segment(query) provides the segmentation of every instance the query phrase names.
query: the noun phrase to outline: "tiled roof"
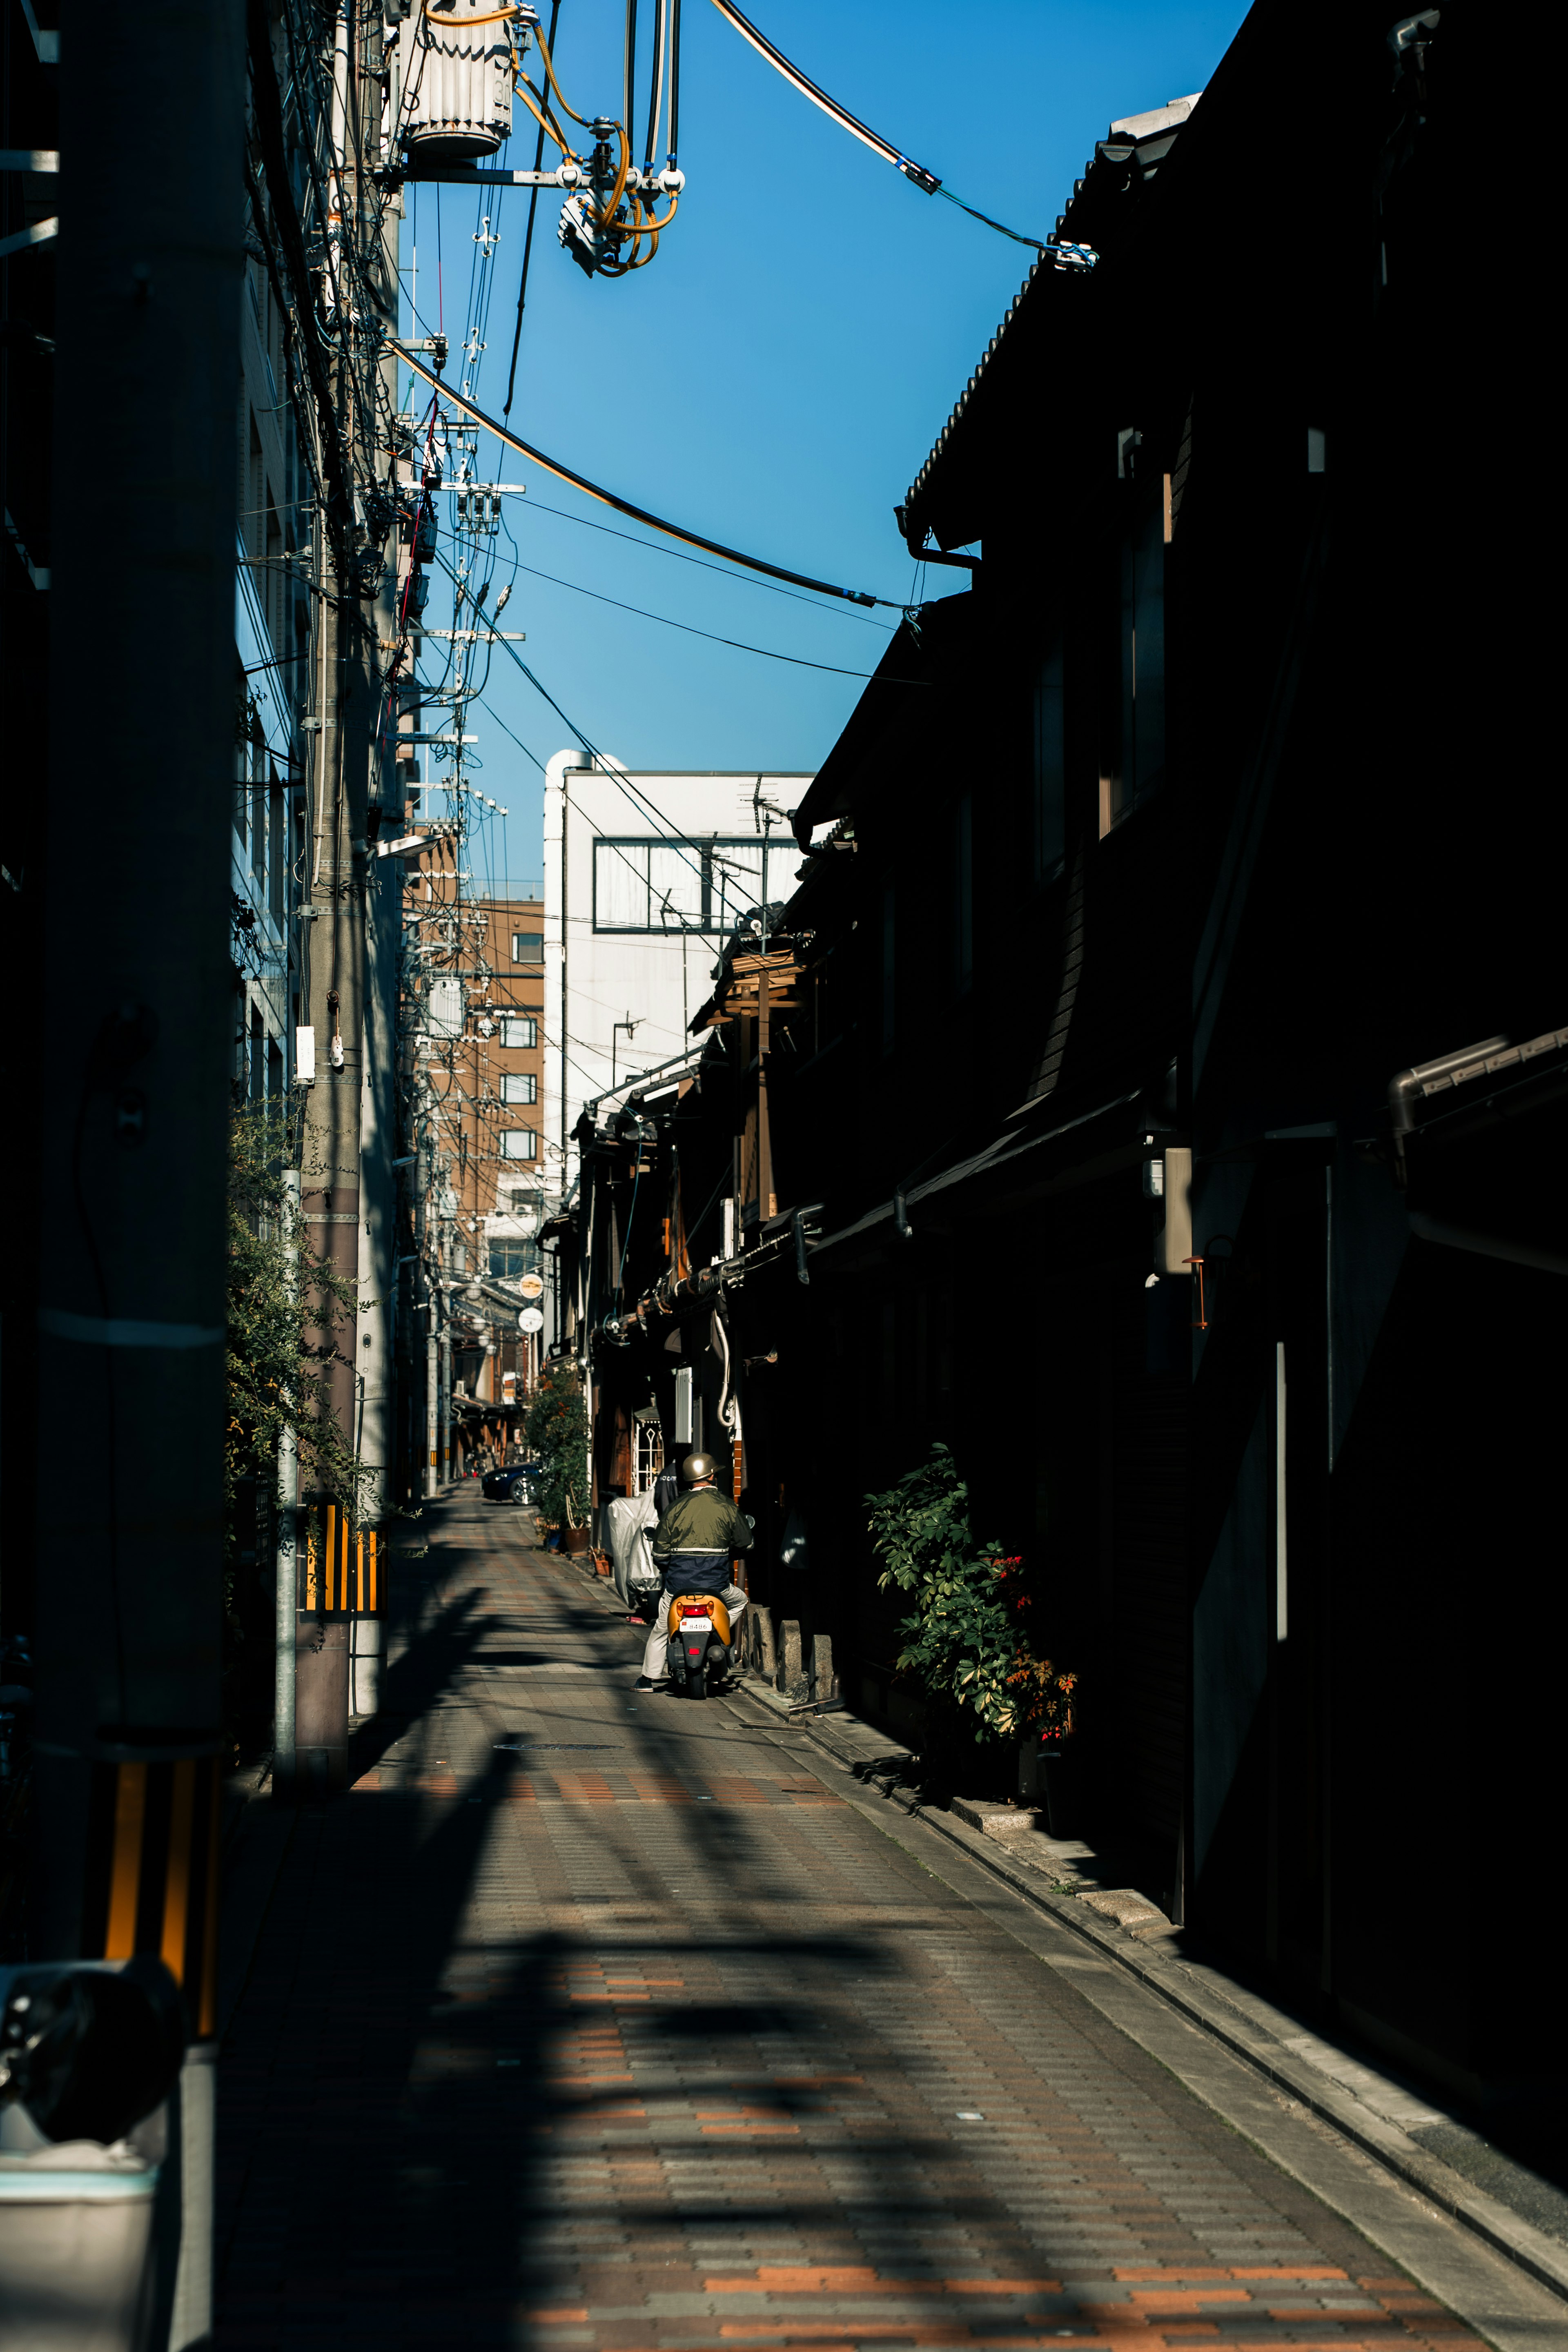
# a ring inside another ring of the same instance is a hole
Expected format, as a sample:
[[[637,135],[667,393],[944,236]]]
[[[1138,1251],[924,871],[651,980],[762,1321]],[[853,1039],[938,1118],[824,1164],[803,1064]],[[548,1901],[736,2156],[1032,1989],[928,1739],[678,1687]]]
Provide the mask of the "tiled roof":
[[[1132,166],[1121,178],[1122,188],[1131,184],[1134,173],[1140,184],[1152,180],[1201,98],[1201,91],[1169,102],[1163,107],[1113,121],[1094,152],[1057,223],[1057,236],[1079,242],[1073,215],[1092,181],[1096,199],[1121,167]],[[917,478],[906,495],[905,509],[915,522],[920,499],[995,355],[1011,323],[1042,273],[1056,274],[1043,258],[1035,262],[964,388]],[[924,530],[917,525],[919,539],[923,541]]]

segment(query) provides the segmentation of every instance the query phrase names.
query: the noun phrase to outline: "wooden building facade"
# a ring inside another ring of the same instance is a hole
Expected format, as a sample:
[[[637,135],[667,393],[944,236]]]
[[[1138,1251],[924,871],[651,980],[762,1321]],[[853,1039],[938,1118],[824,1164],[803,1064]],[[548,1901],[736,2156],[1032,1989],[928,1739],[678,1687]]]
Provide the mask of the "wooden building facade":
[[[1043,1563],[1053,1650],[1081,1668],[1091,1820],[1174,1916],[1310,2015],[1331,2016],[1479,2107],[1527,2105],[1563,2071],[1550,1966],[1435,1895],[1473,1860],[1523,1880],[1562,1785],[1552,1706],[1563,1629],[1563,1524],[1550,1488],[1563,1376],[1547,1339],[1568,1261],[1547,1197],[1568,1101],[1568,1003],[1557,946],[1555,781],[1508,740],[1509,680],[1539,674],[1543,552],[1500,462],[1521,428],[1502,352],[1517,331],[1513,278],[1494,265],[1472,184],[1478,154],[1500,152],[1510,61],[1494,26],[1455,10],[1402,20],[1359,4],[1309,14],[1259,0],[1204,93],[1110,126],[1059,224],[1097,266],[1035,268],[899,512],[908,548],[970,573],[902,628],[795,816],[802,881],[721,958],[704,1050],[670,1098],[612,1104],[584,1160],[604,1270],[590,1314],[599,1391],[676,1405],[671,1366],[693,1366],[703,1443],[726,1455],[758,1518],[757,1614],[830,1640],[833,1675],[852,1704],[899,1725],[893,1614],[875,1585],[863,1498],[948,1442],[972,1487],[976,1531]],[[761,975],[782,989],[761,1051]]]

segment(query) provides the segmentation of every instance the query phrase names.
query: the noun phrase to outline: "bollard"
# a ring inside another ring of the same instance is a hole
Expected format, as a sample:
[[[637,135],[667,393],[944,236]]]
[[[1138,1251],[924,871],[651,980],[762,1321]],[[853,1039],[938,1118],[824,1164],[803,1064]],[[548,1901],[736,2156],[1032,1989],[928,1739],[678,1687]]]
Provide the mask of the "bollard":
[[[755,1618],[755,1629],[759,1654],[757,1662],[763,1677],[772,1684],[777,1681],[777,1659],[772,1612],[767,1609],[757,1609]]]
[[[810,1686],[803,1661],[801,1629],[798,1621],[785,1620],[781,1627],[782,1656],[777,1674],[776,1685],[791,1706],[809,1705],[811,1696]]]

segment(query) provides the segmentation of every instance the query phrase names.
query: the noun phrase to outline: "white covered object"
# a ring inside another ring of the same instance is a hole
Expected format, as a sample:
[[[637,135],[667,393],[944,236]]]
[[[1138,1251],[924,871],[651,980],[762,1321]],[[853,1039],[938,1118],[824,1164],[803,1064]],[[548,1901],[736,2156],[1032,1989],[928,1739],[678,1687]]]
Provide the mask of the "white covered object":
[[[663,1581],[653,1563],[649,1538],[658,1517],[652,1489],[639,1496],[613,1498],[607,1506],[608,1541],[613,1567],[615,1586],[623,1601],[630,1605],[632,1587],[637,1584],[659,1585]]]
[[[405,73],[403,126],[411,161],[435,163],[468,160],[494,153],[511,134],[514,50],[520,53],[525,35],[518,16],[498,17],[496,0],[432,0],[410,18],[414,37]]]

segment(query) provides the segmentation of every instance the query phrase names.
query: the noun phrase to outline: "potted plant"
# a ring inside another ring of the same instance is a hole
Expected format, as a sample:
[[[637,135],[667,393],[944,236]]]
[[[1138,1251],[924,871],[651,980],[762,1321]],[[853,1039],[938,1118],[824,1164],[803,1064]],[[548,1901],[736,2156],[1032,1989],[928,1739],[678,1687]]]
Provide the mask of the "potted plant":
[[[525,1428],[525,1442],[540,1461],[538,1493],[541,1535],[549,1545],[546,1529],[557,1530],[553,1548],[569,1554],[584,1554],[590,1547],[590,1531],[585,1522],[589,1488],[587,1418],[575,1367],[560,1361],[547,1366],[536,1388]]]
[[[1052,1838],[1073,1839],[1079,1835],[1081,1803],[1079,1758],[1073,1741],[1078,1675],[1026,1653],[1020,1654],[1007,1681],[1017,1696],[1020,1724],[1025,1735],[1019,1748],[1018,1794],[1021,1802],[1043,1805]]]

